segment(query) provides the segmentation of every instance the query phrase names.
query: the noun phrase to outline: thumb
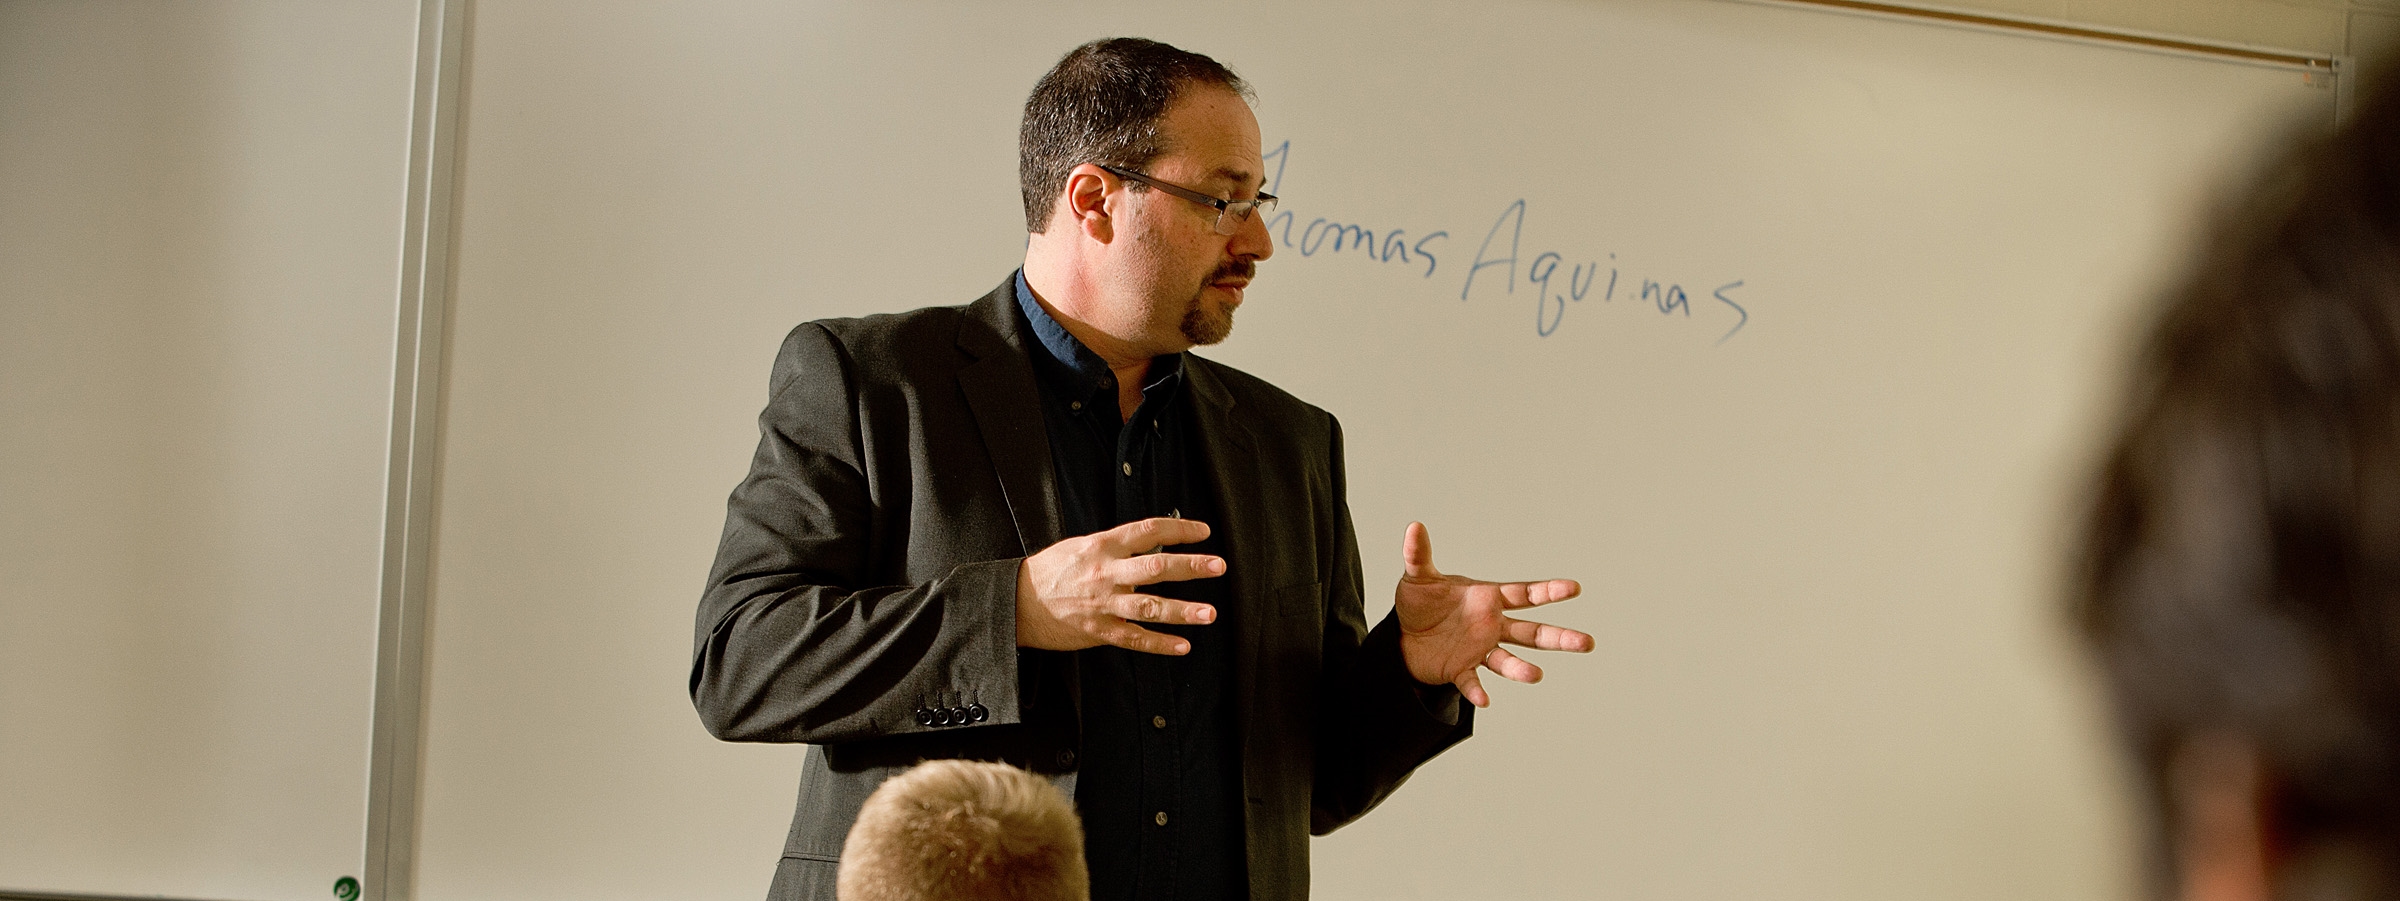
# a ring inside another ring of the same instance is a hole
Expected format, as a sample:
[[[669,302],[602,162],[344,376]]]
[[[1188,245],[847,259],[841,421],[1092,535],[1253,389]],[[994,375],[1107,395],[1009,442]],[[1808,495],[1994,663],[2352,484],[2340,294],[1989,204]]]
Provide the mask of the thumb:
[[[1441,577],[1441,573],[1435,568],[1432,558],[1432,545],[1429,532],[1421,522],[1411,522],[1404,532],[1402,547],[1404,577],[1411,579],[1433,579]]]

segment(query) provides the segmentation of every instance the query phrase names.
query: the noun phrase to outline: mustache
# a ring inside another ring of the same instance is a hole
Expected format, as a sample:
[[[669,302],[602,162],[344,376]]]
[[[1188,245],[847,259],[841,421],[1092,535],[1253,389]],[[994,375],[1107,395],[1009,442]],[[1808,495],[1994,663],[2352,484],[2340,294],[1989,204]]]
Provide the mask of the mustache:
[[[1210,279],[1211,283],[1230,277],[1239,277],[1246,280],[1254,278],[1256,266],[1255,261],[1247,260],[1236,260],[1220,265]]]

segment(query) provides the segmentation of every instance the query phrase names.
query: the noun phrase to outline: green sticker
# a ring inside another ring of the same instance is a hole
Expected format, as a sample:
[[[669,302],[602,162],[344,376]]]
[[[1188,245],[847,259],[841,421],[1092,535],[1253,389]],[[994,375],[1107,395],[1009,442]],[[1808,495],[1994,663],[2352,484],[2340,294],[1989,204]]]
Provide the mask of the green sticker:
[[[345,876],[337,880],[333,888],[334,895],[341,901],[357,901],[361,894],[361,887],[359,881],[352,877]]]

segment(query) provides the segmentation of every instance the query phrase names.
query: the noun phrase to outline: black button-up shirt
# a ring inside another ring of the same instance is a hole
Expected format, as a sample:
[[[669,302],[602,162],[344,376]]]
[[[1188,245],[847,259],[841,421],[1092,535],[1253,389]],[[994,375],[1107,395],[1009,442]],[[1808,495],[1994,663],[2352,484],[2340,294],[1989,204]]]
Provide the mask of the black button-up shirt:
[[[1214,623],[1198,626],[1143,624],[1145,628],[1185,637],[1192,650],[1179,658],[1101,647],[1077,652],[1081,686],[1081,752],[1075,799],[1083,820],[1093,901],[1144,899],[1240,899],[1248,896],[1241,800],[1238,728],[1233,715],[1232,592],[1222,578],[1152,584],[1140,590],[1158,596],[1210,604],[1219,610]],[[1149,517],[1170,516],[1218,524],[1214,488],[1197,442],[1181,353],[1151,360],[1141,403],[1129,419],[1120,415],[1117,380],[1107,365],[1042,309],[1020,271],[1015,297],[1041,347],[1031,354],[1053,457],[1065,536],[1080,536]],[[1165,549],[1177,553],[1223,554],[1214,535],[1207,542]]]

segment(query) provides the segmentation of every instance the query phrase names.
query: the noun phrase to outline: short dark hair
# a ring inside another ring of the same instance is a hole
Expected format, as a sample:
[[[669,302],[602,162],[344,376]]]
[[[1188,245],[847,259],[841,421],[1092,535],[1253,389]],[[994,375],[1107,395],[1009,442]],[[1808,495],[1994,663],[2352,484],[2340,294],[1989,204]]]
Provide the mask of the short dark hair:
[[[2288,850],[2351,848],[2388,891],[2400,869],[2400,94],[2387,89],[2368,99],[2353,120],[2278,161],[2222,225],[2164,311],[2140,359],[2082,540],[2074,614],[2100,661],[2127,744],[2141,766],[2153,814],[2158,888],[2171,891],[2172,825],[2180,820],[2173,760],[2188,741],[2219,736],[2237,737],[2255,750],[2267,790],[2266,829]]]
[[[1043,232],[1069,172],[1086,162],[1139,170],[1165,151],[1157,131],[1157,122],[1183,91],[1194,85],[1219,87],[1247,99],[1252,96],[1248,85],[1229,69],[1208,57],[1142,38],[1109,38],[1086,43],[1069,52],[1038,82],[1027,99],[1020,131],[1020,181],[1029,232]]]

